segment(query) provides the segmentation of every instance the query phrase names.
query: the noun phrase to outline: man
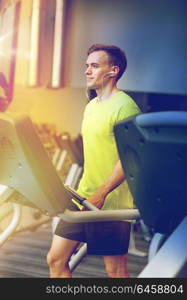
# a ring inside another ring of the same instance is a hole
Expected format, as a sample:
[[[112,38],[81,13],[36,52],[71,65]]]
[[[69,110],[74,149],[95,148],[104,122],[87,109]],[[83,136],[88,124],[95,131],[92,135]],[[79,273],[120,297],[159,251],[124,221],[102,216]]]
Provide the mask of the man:
[[[101,209],[108,209],[133,208],[133,203],[132,198],[127,186],[124,173],[121,164],[119,160],[113,132],[113,126],[120,121],[128,117],[136,114],[140,112],[138,107],[132,99],[122,91],[117,88],[117,82],[126,69],[127,61],[124,53],[118,46],[97,44],[89,48],[86,66],[86,70],[87,88],[94,89],[98,96],[88,103],[85,110],[82,126],[82,130],[84,151],[84,172],[79,184],[77,192],[98,208]],[[106,271],[109,277],[116,278],[129,277],[127,266],[127,255],[129,243],[130,231],[130,222],[121,221],[84,223],[72,224],[61,221],[56,229],[51,248],[48,254],[47,259],[50,269],[51,277],[72,277],[68,264],[72,254],[76,249],[80,242],[87,242],[87,248],[88,254],[97,255],[103,255]],[[77,206],[73,203],[71,209],[76,210]]]

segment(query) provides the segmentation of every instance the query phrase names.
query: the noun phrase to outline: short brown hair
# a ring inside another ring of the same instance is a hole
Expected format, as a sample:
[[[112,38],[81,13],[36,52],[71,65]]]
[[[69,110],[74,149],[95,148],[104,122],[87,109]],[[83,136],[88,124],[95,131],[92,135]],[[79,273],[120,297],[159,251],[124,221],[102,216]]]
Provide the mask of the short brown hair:
[[[105,51],[108,55],[109,59],[109,63],[112,65],[115,65],[119,67],[119,72],[116,78],[116,80],[119,80],[125,71],[127,66],[127,61],[126,56],[123,50],[122,50],[118,47],[113,45],[101,44],[93,44],[88,50],[87,55],[91,54],[92,52],[99,51]]]

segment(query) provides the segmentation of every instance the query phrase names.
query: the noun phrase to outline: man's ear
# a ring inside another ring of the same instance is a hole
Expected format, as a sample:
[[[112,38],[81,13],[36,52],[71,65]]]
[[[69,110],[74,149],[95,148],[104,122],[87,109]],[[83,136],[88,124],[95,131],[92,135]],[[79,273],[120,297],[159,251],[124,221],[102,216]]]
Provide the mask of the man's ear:
[[[121,69],[117,66],[112,66],[112,70],[110,72],[111,76],[109,77],[116,77],[118,74],[120,70]]]

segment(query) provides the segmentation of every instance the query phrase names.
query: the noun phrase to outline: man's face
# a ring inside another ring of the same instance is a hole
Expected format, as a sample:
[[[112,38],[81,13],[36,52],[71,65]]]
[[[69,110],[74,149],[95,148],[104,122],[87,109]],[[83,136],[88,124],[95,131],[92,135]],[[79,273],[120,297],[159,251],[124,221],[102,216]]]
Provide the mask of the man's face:
[[[87,87],[91,89],[99,89],[103,87],[107,82],[109,80],[109,76],[107,76],[107,73],[111,71],[113,66],[109,65],[109,60],[108,56],[106,52],[101,50],[102,51],[97,51],[93,52],[88,56],[86,64],[86,69],[85,73],[86,75]]]

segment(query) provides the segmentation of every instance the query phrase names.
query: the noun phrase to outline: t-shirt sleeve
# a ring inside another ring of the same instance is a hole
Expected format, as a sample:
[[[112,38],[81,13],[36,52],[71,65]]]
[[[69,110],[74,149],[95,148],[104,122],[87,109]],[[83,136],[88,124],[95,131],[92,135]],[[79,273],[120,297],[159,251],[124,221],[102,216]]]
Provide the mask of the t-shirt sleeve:
[[[115,122],[114,122],[115,124],[119,122],[124,120],[125,119],[134,115],[139,114],[141,113],[140,109],[135,102],[131,101],[133,102],[130,102],[127,106],[127,104],[122,105],[116,115]]]

